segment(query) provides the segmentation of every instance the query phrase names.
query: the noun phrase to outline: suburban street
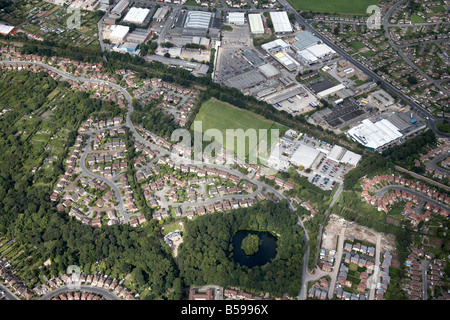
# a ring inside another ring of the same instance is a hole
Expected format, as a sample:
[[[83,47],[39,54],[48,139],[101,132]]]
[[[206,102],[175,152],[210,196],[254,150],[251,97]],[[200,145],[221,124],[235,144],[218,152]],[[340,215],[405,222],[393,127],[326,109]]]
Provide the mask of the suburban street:
[[[80,159],[80,165],[83,175],[89,177],[93,179],[97,179],[103,181],[109,185],[115,194],[116,198],[119,203],[115,208],[119,211],[123,219],[124,223],[128,223],[129,219],[131,215],[125,211],[124,205],[123,198],[118,187],[114,181],[114,179],[109,179],[99,175],[97,175],[89,171],[86,167],[86,160],[87,156],[91,151],[90,143],[91,141],[91,137],[90,134],[86,144],[86,146],[81,158]]]
[[[12,293],[7,287],[0,283],[0,291],[3,291],[5,295],[6,300],[20,300],[17,296]]]
[[[369,285],[369,290],[370,288],[369,295],[369,300],[374,300],[375,298],[375,292],[377,284],[379,281],[380,264],[381,244],[381,239],[382,241],[380,234],[377,234],[377,238],[375,254],[375,264],[374,271],[370,278]]]
[[[436,164],[450,156],[450,152],[446,152],[436,157],[427,163],[426,162],[426,166],[444,173],[450,176],[450,170],[445,169],[438,166]]]
[[[450,207],[441,202],[438,201],[428,197],[421,193],[406,187],[393,185],[389,185],[375,191],[375,194],[378,198],[383,196],[384,194],[390,190],[396,190],[407,191],[407,192],[419,197],[419,198],[423,200],[431,203],[436,206],[443,207],[447,210],[450,210]]]

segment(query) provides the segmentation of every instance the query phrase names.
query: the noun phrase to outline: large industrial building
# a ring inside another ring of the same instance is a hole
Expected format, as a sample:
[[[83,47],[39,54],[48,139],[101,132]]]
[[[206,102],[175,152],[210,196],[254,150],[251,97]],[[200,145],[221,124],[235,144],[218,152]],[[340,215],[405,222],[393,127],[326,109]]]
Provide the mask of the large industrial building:
[[[284,52],[285,51],[289,49],[290,49],[290,45],[283,40],[281,39],[277,39],[275,40],[264,44],[260,47],[269,53],[271,54],[276,53],[280,51]]]
[[[286,12],[284,11],[280,11],[282,12],[270,12],[270,16],[272,21],[273,27],[276,34],[293,32],[292,26],[290,22],[289,18]]]
[[[351,151],[347,150],[341,146],[335,145],[327,156],[327,158],[333,161],[343,163],[346,165],[348,165],[356,167],[356,166],[359,162],[360,161],[362,156]]]
[[[211,21],[212,15],[213,14],[209,12],[197,11],[189,11],[187,14],[186,19],[184,25],[185,28],[202,29],[208,29]]]
[[[296,41],[292,43],[292,45],[296,50],[300,51],[317,44],[322,43],[321,39],[315,36],[310,32],[306,31],[300,33],[295,36],[296,40]]]
[[[129,31],[129,27],[127,26],[118,25],[114,25],[112,26],[111,27],[111,31],[112,30],[109,36],[109,39],[114,42],[120,42],[124,41]]]
[[[270,54],[280,63],[287,69],[290,71],[295,71],[300,67],[300,63],[298,62],[285,51],[289,50],[291,48],[290,45],[281,39],[277,39],[262,45],[261,48]]]
[[[151,34],[151,31],[147,29],[137,28],[135,30],[128,34],[127,41],[130,42],[139,43],[143,43],[150,38]]]
[[[0,24],[0,34],[3,35],[8,35],[14,28],[14,26],[9,26],[4,24]]]
[[[290,161],[293,165],[300,166],[304,167],[306,169],[311,167],[319,155],[320,155],[320,151],[309,146],[301,144],[291,157]]]
[[[228,15],[227,20],[228,18],[228,23],[237,25],[241,26],[245,24],[245,13],[243,12],[229,12]]]
[[[259,84],[266,81],[266,78],[256,69],[254,69],[249,71],[229,78],[225,81],[225,85],[226,85],[230,87],[234,87],[241,90],[246,89]]]
[[[140,8],[132,7],[128,12],[124,18],[123,21],[125,22],[137,24],[143,24],[147,17],[150,12],[150,9],[144,8]]]
[[[402,137],[403,135],[400,131],[396,126],[386,119],[383,119],[374,123],[368,119],[364,119],[362,123],[348,130],[347,135],[356,141],[368,148],[373,150],[377,150],[383,147],[388,145],[393,142]]]
[[[257,13],[253,14],[249,14],[248,16],[250,27],[251,33],[254,34],[264,34],[264,28],[262,20],[261,14]]]
[[[180,10],[175,12],[174,23],[167,33],[165,39],[174,39],[173,43],[182,42],[185,40],[190,44],[192,37],[207,37],[212,40],[220,40],[220,33],[222,21],[219,14],[203,11],[192,11]]]
[[[131,42],[125,42],[114,49],[116,50],[116,51],[124,53],[128,53],[134,55],[139,55],[140,51],[140,44]]]
[[[295,36],[296,41],[292,43],[292,48],[297,51],[297,55],[304,61],[308,64],[313,64],[328,56],[337,53],[328,46],[322,42],[322,40],[315,36],[311,33],[307,31],[304,31]]]
[[[153,17],[153,20],[160,22],[164,20],[166,16],[169,11],[169,7],[165,6],[158,8]]]
[[[117,18],[118,18],[124,13],[126,9],[130,4],[131,3],[127,0],[121,0],[111,11],[111,15],[113,15]]]
[[[334,94],[341,90],[345,89],[346,88],[343,84],[339,84],[337,85],[332,87],[324,90],[320,92],[317,93],[318,98],[321,99]]]

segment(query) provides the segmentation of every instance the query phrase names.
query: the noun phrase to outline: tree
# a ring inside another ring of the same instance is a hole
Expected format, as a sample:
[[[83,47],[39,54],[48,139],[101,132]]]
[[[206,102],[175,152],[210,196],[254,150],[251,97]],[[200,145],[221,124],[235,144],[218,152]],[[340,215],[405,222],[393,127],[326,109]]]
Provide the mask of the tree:
[[[247,256],[253,255],[257,253],[258,252],[262,242],[258,235],[254,234],[249,234],[248,236],[243,239],[241,244],[241,248]]]
[[[418,79],[417,78],[413,76],[409,76],[407,79],[408,83],[412,85],[414,85],[418,83]]]

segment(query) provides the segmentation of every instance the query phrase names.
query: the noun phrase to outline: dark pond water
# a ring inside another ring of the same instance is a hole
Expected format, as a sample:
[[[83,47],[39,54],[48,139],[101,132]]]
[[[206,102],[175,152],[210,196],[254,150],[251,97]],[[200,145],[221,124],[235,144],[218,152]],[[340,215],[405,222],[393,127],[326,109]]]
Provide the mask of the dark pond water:
[[[250,268],[256,266],[261,266],[269,262],[276,256],[276,238],[268,232],[255,231],[247,230],[240,230],[234,235],[233,240],[233,260],[241,265],[246,266]],[[258,252],[255,255],[247,256],[241,248],[241,244],[244,238],[250,234],[255,234],[259,237],[262,242]]]

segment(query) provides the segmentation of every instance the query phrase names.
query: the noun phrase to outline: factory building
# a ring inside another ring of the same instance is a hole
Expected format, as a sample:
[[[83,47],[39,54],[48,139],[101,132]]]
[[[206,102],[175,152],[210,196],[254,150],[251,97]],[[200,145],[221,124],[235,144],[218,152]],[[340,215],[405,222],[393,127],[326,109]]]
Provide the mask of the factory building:
[[[208,29],[211,21],[212,15],[213,14],[209,12],[197,11],[189,11],[187,14],[186,19],[184,25],[185,28],[202,29]]]
[[[293,165],[300,166],[304,167],[306,169],[311,167],[317,158],[320,154],[320,151],[306,145],[301,144],[291,157],[290,161]]]
[[[240,26],[243,26],[245,23],[245,16],[244,12],[229,12],[227,17],[228,23],[233,24]]]
[[[319,44],[322,43],[321,39],[315,36],[310,32],[306,31],[300,33],[295,36],[296,41],[292,43],[292,47],[299,51],[303,50],[313,45]]]
[[[7,35],[11,33],[14,29],[14,26],[9,26],[4,24],[0,24],[0,35]]]
[[[138,43],[128,42],[124,42],[124,43],[118,46],[115,50],[119,52],[132,54],[133,55],[139,55],[140,51],[140,46]]]
[[[123,42],[128,34],[129,30],[129,27],[127,26],[118,25],[114,25],[110,27],[112,31],[109,36],[109,39],[114,42]]]
[[[337,145],[335,145],[327,156],[327,158],[333,161],[356,167],[356,166],[359,162],[361,159],[361,155],[357,154],[342,147]]]
[[[150,37],[151,35],[151,31],[147,29],[136,28],[133,32],[129,33],[127,40],[129,42],[139,43],[143,43],[147,41]]]
[[[160,22],[164,20],[166,16],[169,11],[169,7],[165,6],[163,7],[158,8],[153,17],[153,20]]]
[[[396,141],[403,136],[403,135],[397,127],[389,121],[385,119],[378,121],[374,123],[368,119],[364,119],[362,123],[348,130],[347,135],[354,140],[368,148],[373,150],[377,150],[390,144]]]
[[[346,88],[343,84],[339,84],[337,85],[332,87],[317,93],[318,98],[321,99],[327,97],[327,96],[335,94],[337,92]]]
[[[277,39],[275,40],[264,44],[260,47],[270,54],[273,54],[281,51],[282,52],[286,51],[286,50],[290,49],[290,45],[283,40],[281,39]]]
[[[144,8],[140,8],[132,7],[128,12],[124,18],[123,21],[125,22],[137,24],[143,24],[147,17],[150,12],[150,9]]]
[[[131,3],[127,0],[121,0],[111,11],[110,16],[116,19],[120,18],[130,4]]]

